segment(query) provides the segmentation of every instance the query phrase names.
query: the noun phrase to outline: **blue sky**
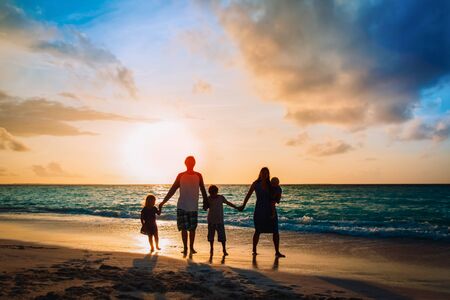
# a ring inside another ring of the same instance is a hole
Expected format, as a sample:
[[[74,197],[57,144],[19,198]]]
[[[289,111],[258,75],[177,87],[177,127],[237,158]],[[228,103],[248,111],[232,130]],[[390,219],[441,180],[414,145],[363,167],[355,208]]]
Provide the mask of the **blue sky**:
[[[87,0],[73,1],[53,1],[49,0],[45,1],[35,1],[30,0],[26,1],[15,1],[15,4],[26,11],[31,16],[36,19],[57,24],[60,26],[65,25],[83,26],[102,15],[112,11],[114,7],[110,6],[113,1],[91,1]]]

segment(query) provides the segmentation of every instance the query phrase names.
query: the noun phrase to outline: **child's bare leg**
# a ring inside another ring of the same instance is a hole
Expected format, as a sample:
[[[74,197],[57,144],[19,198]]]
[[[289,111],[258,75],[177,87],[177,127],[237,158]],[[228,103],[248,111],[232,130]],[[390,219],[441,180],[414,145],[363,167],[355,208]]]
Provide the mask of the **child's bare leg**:
[[[155,244],[157,250],[161,250],[159,246],[159,241],[158,230],[156,230],[154,234]]]
[[[149,243],[151,248],[151,252],[155,251],[154,250],[153,239],[153,235],[151,234],[148,235]]]
[[[224,240],[222,243],[223,251],[223,255],[225,256],[229,255],[228,254],[226,250],[226,243]]]
[[[213,255],[214,250],[213,243],[214,245],[214,241],[210,241],[210,254]]]

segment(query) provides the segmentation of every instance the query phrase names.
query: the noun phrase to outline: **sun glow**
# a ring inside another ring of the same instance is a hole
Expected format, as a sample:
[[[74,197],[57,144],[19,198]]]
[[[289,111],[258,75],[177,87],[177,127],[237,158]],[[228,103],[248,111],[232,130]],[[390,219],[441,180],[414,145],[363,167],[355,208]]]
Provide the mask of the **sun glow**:
[[[148,236],[142,235],[138,235],[140,236],[134,236],[135,244],[135,249],[132,250],[138,253],[148,253],[150,248],[149,242],[148,240]],[[164,252],[168,253],[167,252],[171,245],[174,245],[175,243],[173,240],[165,238],[159,238],[159,247],[162,249],[158,251],[159,253]]]
[[[141,125],[134,128],[125,140],[121,152],[121,157],[122,167],[127,178],[136,182],[143,183],[171,183],[178,172],[182,171],[185,157],[189,155],[200,156],[201,149],[199,140],[182,123],[176,122],[159,122],[161,123]]]

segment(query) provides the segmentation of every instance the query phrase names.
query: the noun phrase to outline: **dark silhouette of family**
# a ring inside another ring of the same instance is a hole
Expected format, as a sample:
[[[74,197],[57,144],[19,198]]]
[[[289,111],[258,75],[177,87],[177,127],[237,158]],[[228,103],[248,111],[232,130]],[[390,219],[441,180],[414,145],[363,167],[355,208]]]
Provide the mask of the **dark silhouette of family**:
[[[276,204],[280,202],[282,190],[279,184],[279,179],[274,176],[271,180],[269,170],[266,166],[261,169],[258,177],[251,185],[241,206],[237,206],[227,200],[224,196],[219,194],[218,186],[212,185],[208,188],[209,196],[207,195],[202,175],[193,170],[196,162],[194,156],[189,156],[185,159],[186,171],[179,174],[161,203],[155,207],[156,199],[155,195],[148,195],[141,213],[141,233],[148,235],[151,252],[155,251],[155,247],[159,250],[158,230],[156,222],[156,215],[160,215],[163,207],[171,198],[179,188],[180,190],[177,205],[177,227],[182,237],[184,255],[188,254],[188,238],[190,254],[195,254],[194,244],[198,218],[199,195],[201,191],[203,202],[203,209],[208,211],[208,240],[210,244],[210,254],[213,254],[215,233],[217,232],[219,242],[221,242],[224,256],[228,255],[226,248],[226,237],[224,223],[223,204],[226,204],[242,212],[254,191],[256,195],[256,202],[254,212],[254,223],[255,231],[253,237],[253,255],[257,256],[257,247],[261,233],[272,233],[276,257],[286,257],[279,250],[279,243],[278,218]]]

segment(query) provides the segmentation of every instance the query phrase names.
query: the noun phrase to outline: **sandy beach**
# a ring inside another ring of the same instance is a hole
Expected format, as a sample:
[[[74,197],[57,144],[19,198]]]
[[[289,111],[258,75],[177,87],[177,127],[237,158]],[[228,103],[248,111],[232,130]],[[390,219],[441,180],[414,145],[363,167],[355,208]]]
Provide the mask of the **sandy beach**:
[[[160,230],[162,251],[149,255],[145,237],[135,232],[136,220],[123,220],[95,217],[45,215],[23,216],[3,213],[0,218],[1,299],[21,298],[26,299],[92,298],[157,299],[213,298],[326,299],[448,299],[450,294],[449,244],[400,240],[373,240],[332,235],[301,235],[282,232],[282,246],[288,258],[278,260],[274,258],[269,237],[262,238],[259,256],[252,257],[250,251],[251,230],[246,228],[227,228],[230,256],[222,257],[219,245],[213,257],[209,256],[204,225],[199,226],[196,244],[198,254],[184,257],[180,254],[180,241],[173,222],[161,222]]]

